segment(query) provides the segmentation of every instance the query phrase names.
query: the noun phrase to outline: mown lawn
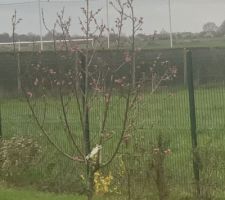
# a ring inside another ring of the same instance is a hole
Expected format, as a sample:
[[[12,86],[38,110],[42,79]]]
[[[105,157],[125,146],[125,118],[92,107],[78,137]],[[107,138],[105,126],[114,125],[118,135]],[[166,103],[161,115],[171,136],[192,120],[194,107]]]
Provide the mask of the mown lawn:
[[[0,186],[0,200],[85,200],[88,198],[83,195],[67,194],[58,194],[45,192],[41,192],[33,189],[19,188],[8,188],[4,186]],[[116,196],[98,196],[93,199],[94,200],[125,200],[125,198]]]
[[[3,200],[84,200],[88,199],[85,196],[71,195],[62,194],[46,193],[33,190],[29,189],[20,189],[10,188],[0,187],[0,199]],[[169,200],[183,200],[181,199],[190,200],[197,200],[190,194],[186,193],[182,193],[178,191],[175,191],[177,192],[171,194],[169,198]],[[110,197],[95,197],[94,200],[124,200],[127,198],[121,198],[117,196],[112,196]],[[221,200],[225,200],[225,195],[224,193],[220,193],[220,195],[215,199]],[[152,195],[151,200],[158,200],[158,196],[153,196]]]
[[[168,145],[172,153],[166,160],[165,164],[169,172],[170,187],[174,189],[180,187],[182,192],[190,191],[193,186],[193,177],[192,154],[190,126],[188,96],[187,91],[183,89],[169,89],[166,91],[153,94],[147,93],[142,93],[141,102],[134,112],[135,125],[136,127],[132,140],[141,147],[149,152],[154,144],[158,135],[161,134],[169,141]],[[210,187],[215,185],[218,191],[223,190],[225,182],[224,156],[225,152],[224,144],[225,142],[225,121],[225,91],[224,87],[203,87],[195,90],[198,143],[200,148],[204,153],[207,148],[209,154],[204,157],[202,163],[208,165],[202,168],[200,174],[206,182],[203,183],[205,188]],[[38,136],[42,134],[34,122],[26,103],[23,99],[11,99],[2,102],[2,123],[3,137],[10,137],[13,135],[21,135]],[[51,137],[62,147],[68,152],[71,147],[68,143],[67,139],[64,133],[64,127],[60,115],[62,115],[58,101],[51,99],[48,102],[47,111],[45,118],[45,127]],[[45,170],[50,166],[54,166],[50,173],[47,171],[51,177],[57,176],[59,181],[64,180],[66,184],[73,179],[80,176],[83,170],[80,170],[68,161],[60,158],[58,154],[52,151],[48,150],[45,161],[41,163],[41,169]],[[117,134],[120,133],[122,123],[124,106],[124,99],[119,96],[114,96],[112,104],[110,108],[109,116],[106,127],[108,131],[113,131],[113,136],[111,140],[107,142],[103,148],[103,161],[107,160],[107,156],[115,149],[115,145],[118,140]],[[100,122],[102,119],[103,101],[98,99],[93,102],[90,115],[90,128],[93,140],[93,144],[97,144],[97,139],[99,135]],[[77,139],[82,139],[76,102],[71,102],[68,112],[68,120],[72,129],[77,135]],[[43,104],[39,103],[36,106],[38,115],[41,120]],[[22,195],[32,195],[32,192],[18,191]],[[56,197],[59,199],[70,199],[75,197],[69,196]],[[118,168],[111,167],[113,176],[117,173]],[[10,191],[5,189],[2,193],[6,193],[6,198]],[[45,198],[54,198],[54,195],[48,194]],[[43,141],[46,145],[46,137],[40,137]],[[41,193],[37,193],[37,195],[43,195],[43,200],[46,194]],[[136,147],[129,152],[135,153]],[[33,195],[34,200],[37,196]],[[115,166],[119,165],[115,162]],[[8,199],[13,200],[13,197]],[[12,189],[12,195],[14,194]]]
[[[39,192],[34,190],[16,189],[12,189],[1,187],[0,188],[0,199],[3,200],[85,200],[85,197],[69,195],[55,195],[57,194]]]

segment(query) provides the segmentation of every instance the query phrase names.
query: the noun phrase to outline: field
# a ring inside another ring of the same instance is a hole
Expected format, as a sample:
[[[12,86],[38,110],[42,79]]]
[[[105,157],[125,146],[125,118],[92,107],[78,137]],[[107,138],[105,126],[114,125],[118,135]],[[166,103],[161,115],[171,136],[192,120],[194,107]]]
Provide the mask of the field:
[[[224,47],[225,38],[223,37],[219,37],[217,38],[206,38],[188,39],[174,39],[173,46],[173,48],[182,48],[201,47]],[[157,40],[153,41],[149,41],[147,44],[146,42],[139,46],[142,46],[142,48],[149,49],[159,49],[170,48],[170,41],[168,40]]]
[[[201,47],[209,47],[213,48],[214,47],[225,47],[225,38],[223,37],[217,37],[213,38],[206,38],[186,39],[179,39],[173,38],[173,48],[182,48]],[[139,48],[146,49],[169,49],[170,47],[170,40],[154,40],[150,39],[146,41],[146,38],[145,40],[141,40],[137,38],[136,43]],[[37,51],[41,48],[39,44],[21,44],[21,51]],[[13,46],[11,45],[1,45],[0,48],[0,52],[12,52],[13,50]],[[44,50],[53,50],[53,45],[51,44],[44,45]],[[129,44],[125,43],[123,48],[130,48]],[[116,48],[115,44],[111,43],[111,49]],[[107,46],[107,42],[102,46]],[[79,44],[81,48],[83,44]]]
[[[192,152],[190,126],[188,95],[187,90],[183,88],[169,88],[152,94],[148,92],[143,92],[140,97],[140,102],[134,110],[130,113],[132,118],[135,122],[135,129],[130,132],[131,138],[130,143],[127,148],[125,144],[121,148],[120,154],[112,164],[105,172],[111,171],[114,178],[113,184],[125,184],[126,178],[122,178],[118,176],[120,155],[128,154],[129,158],[128,162],[132,168],[133,178],[131,186],[135,195],[140,195],[144,191],[140,189],[142,183],[144,183],[149,170],[149,162],[152,157],[151,152],[157,145],[157,139],[160,134],[166,142],[165,146],[173,152],[165,159],[164,167],[168,183],[173,199],[191,199],[191,195],[194,187],[194,183],[192,161]],[[21,99],[6,99],[1,101],[2,121],[2,128],[3,138],[7,138],[24,135],[31,137],[37,138],[44,147],[45,151],[45,155],[40,163],[29,171],[23,173],[23,177],[16,177],[26,185],[30,183],[42,190],[61,192],[78,192],[80,185],[76,183],[81,180],[79,176],[83,172],[81,167],[70,162],[59,155],[47,142],[45,138],[41,133],[34,121],[25,100]],[[224,157],[225,149],[224,145],[225,139],[224,130],[225,132],[225,86],[220,84],[204,87],[200,87],[195,91],[196,103],[196,111],[198,142],[201,163],[200,174],[202,191],[210,191],[212,196],[219,199],[225,199],[223,192],[225,181]],[[62,147],[69,152],[71,151],[70,143],[67,142],[60,116],[62,112],[58,101],[53,98],[49,98],[45,118],[45,127],[51,137]],[[112,100],[109,117],[106,130],[113,131],[113,137],[103,147],[103,159],[107,159],[112,152],[118,139],[117,135],[121,130],[124,106],[124,99],[119,95],[115,95]],[[93,100],[90,116],[90,125],[93,138],[93,146],[98,143],[96,139],[99,134],[99,122],[102,118],[103,103],[101,98]],[[77,133],[78,140],[82,140],[76,103],[72,100],[69,105],[68,113],[68,117],[72,130]],[[153,180],[148,182],[148,188],[143,190],[150,196],[156,198],[156,191]],[[42,118],[43,102],[37,100],[36,110],[39,117]],[[121,190],[126,192],[126,187],[123,186]],[[44,182],[39,181],[44,178]],[[75,180],[75,184],[71,179]]]

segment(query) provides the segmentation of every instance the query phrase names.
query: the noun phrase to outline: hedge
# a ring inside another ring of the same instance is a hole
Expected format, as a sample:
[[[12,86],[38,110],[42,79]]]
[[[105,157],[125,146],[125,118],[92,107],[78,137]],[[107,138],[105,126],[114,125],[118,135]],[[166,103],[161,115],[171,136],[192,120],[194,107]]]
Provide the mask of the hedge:
[[[196,83],[201,84],[207,83],[209,81],[220,80],[224,80],[225,74],[225,48],[192,48],[193,56],[193,61],[195,80]],[[141,50],[137,51],[136,56],[137,77],[141,77],[144,72],[147,76],[150,67],[156,58],[160,55],[161,59],[165,61],[167,60],[171,65],[175,65],[178,70],[178,74],[176,80],[172,83],[178,85],[183,85],[184,81],[184,49],[180,48],[174,49]],[[35,65],[40,64],[47,67],[52,68],[59,66],[63,68],[65,67],[65,61],[67,62],[67,66],[73,67],[75,62],[73,55],[67,57],[64,52],[59,52],[56,54],[51,51],[41,52],[43,53],[35,52],[19,52],[21,70],[23,75],[31,69],[31,65]],[[12,53],[6,52],[0,52],[0,90],[7,91],[11,91],[16,90],[17,86],[17,73],[18,57]],[[98,50],[92,64],[93,68],[97,65],[104,68],[107,67],[115,67],[119,65],[124,58],[124,54],[128,50]],[[119,73],[123,74],[127,74],[129,69],[129,65],[127,64],[121,69]]]

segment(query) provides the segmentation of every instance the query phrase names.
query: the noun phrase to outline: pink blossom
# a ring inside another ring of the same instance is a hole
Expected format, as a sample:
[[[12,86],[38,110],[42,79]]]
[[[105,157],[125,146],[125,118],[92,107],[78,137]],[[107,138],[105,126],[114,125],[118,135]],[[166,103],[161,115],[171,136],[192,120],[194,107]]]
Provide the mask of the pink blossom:
[[[30,99],[33,95],[29,90],[27,93],[27,94]]]
[[[116,79],[114,82],[121,85],[123,83],[123,79]]]

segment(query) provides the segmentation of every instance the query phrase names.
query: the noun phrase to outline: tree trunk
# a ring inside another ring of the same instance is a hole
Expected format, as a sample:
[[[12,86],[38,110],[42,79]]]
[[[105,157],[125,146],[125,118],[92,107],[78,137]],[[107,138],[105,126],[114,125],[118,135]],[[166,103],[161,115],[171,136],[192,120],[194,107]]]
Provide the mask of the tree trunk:
[[[83,138],[85,155],[87,156],[91,151],[90,131],[89,128],[89,116],[88,99],[88,74],[87,57],[81,54],[80,57],[81,62],[81,66],[82,80],[80,85],[82,93],[83,114]],[[91,167],[91,165],[89,161],[87,160],[86,168],[87,186],[87,194],[88,200],[92,200],[93,199],[94,177],[94,173]]]
[[[88,175],[87,190],[88,188],[87,194],[88,200],[92,200],[94,195],[94,173],[92,169],[90,169],[90,165],[88,165],[89,170],[88,168],[89,173]]]
[[[132,27],[133,25],[132,30],[132,88],[135,89],[136,83],[136,59],[135,44],[135,26],[134,17],[133,8],[132,10]]]

